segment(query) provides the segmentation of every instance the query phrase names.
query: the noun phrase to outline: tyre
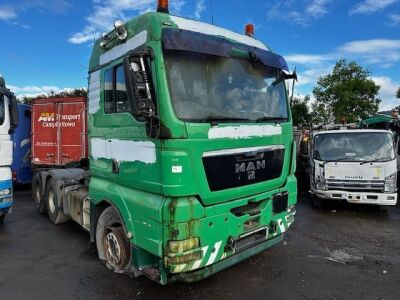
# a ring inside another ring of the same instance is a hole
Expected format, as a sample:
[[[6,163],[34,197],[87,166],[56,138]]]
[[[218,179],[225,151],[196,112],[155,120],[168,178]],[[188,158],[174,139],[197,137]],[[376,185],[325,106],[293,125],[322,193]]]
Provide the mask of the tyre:
[[[56,181],[52,178],[50,178],[46,185],[46,190],[47,210],[48,216],[51,222],[55,224],[61,224],[67,222],[69,219],[64,213],[60,207],[60,203],[62,203],[62,198],[61,200],[62,195],[60,186],[57,181]]]
[[[0,215],[0,224],[3,224],[5,219],[5,216],[7,215]]]
[[[312,195],[311,198],[312,206],[315,208],[322,208],[324,204],[322,199],[314,195]]]
[[[40,173],[34,173],[32,180],[32,195],[35,202],[36,210],[39,214],[45,214],[47,211],[46,205],[46,201],[45,201],[41,191],[41,178]]]
[[[378,211],[383,212],[388,212],[388,206],[382,205],[378,205],[376,208]]]
[[[110,206],[102,212],[97,223],[96,230],[96,244],[99,258],[106,267],[116,273],[122,273],[128,266],[130,259],[130,252],[129,243],[126,237],[126,233],[116,210]]]

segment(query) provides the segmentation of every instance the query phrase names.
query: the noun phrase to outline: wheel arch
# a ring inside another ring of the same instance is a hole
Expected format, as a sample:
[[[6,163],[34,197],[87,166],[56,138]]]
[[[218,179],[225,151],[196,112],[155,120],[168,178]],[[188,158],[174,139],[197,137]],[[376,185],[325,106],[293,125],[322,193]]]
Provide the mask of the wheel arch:
[[[120,210],[111,200],[107,199],[104,199],[97,203],[93,203],[91,200],[91,218],[90,239],[91,243],[95,243],[96,235],[96,229],[99,218],[101,214],[106,208],[110,207],[110,206],[114,208],[119,218],[120,219],[125,232],[127,235],[130,231],[133,234],[129,229],[124,218],[123,217]],[[131,228],[133,229],[133,225]]]

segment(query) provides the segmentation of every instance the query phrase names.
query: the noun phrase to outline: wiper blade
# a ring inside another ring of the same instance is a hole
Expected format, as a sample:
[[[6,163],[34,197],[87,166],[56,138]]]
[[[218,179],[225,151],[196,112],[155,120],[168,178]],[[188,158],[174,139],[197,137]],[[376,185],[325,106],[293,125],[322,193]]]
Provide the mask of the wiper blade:
[[[200,122],[205,123],[203,122],[218,121],[249,121],[249,119],[247,118],[230,117],[228,116],[210,115],[201,119]]]
[[[367,163],[382,162],[389,161],[385,159],[378,159],[376,160],[364,161],[359,164],[362,165]]]
[[[265,117],[261,117],[255,120],[256,123],[267,121],[269,121],[277,123],[281,122],[288,121],[288,118],[280,117],[269,117],[263,116]]]
[[[323,166],[325,166],[326,163],[335,162],[348,162],[347,157],[340,157],[342,158],[338,158],[334,160],[327,160],[323,162]]]

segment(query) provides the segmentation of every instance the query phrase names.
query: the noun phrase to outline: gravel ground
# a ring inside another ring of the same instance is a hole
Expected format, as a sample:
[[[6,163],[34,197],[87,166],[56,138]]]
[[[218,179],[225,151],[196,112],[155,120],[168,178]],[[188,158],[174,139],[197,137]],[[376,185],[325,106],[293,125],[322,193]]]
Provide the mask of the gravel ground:
[[[192,284],[179,283],[166,286],[160,286],[144,277],[135,279],[111,273],[98,261],[96,253],[88,248],[89,235],[73,223],[54,226],[45,216],[37,215],[29,190],[16,192],[16,202],[13,213],[7,217],[4,224],[0,226],[0,299],[170,299],[201,299],[205,298],[262,299],[400,299],[400,207],[392,207],[384,213],[370,207],[333,203],[327,207],[319,209],[312,208],[307,194],[300,195],[295,223],[287,233],[284,242],[260,254],[202,281]]]

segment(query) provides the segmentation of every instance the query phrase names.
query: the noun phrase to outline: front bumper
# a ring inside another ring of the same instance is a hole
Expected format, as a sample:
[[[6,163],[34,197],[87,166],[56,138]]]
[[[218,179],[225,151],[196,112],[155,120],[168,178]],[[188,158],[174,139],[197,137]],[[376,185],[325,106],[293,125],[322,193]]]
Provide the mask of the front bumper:
[[[201,246],[186,253],[179,253],[187,255],[194,253],[200,254],[196,260],[179,263],[169,261],[170,253],[166,251],[162,268],[161,285],[174,280],[185,281],[193,281],[202,279],[248,257],[256,254],[270,247],[281,240],[284,234],[294,221],[295,205],[297,200],[296,181],[295,176],[290,176],[284,187],[264,193],[208,207],[203,217],[189,222],[177,223],[168,229],[183,234],[174,240],[182,240],[192,237],[199,237]],[[279,204],[287,196],[286,206],[278,208]],[[247,208],[248,203],[258,204],[256,208]],[[166,236],[165,240],[172,239]],[[246,208],[243,212],[241,208]]]
[[[247,249],[241,252],[235,254],[212,265],[204,267],[200,269],[193,271],[184,273],[180,273],[174,274],[170,277],[169,282],[179,281],[188,282],[195,282],[212,275],[241,261],[247,258],[255,255],[262,252],[280,242],[283,240],[284,235],[281,234],[271,239]]]
[[[396,205],[398,196],[397,193],[380,193],[358,192],[351,192],[340,190],[331,190],[325,191],[312,189],[311,193],[318,197],[322,199],[337,200],[345,200],[350,203],[368,204],[383,205]]]
[[[12,185],[12,181],[10,180],[0,180],[0,190],[7,189],[9,189],[11,192],[12,193],[5,196],[0,196],[0,215],[3,215],[8,213],[11,212],[11,209],[10,209],[13,203]]]

